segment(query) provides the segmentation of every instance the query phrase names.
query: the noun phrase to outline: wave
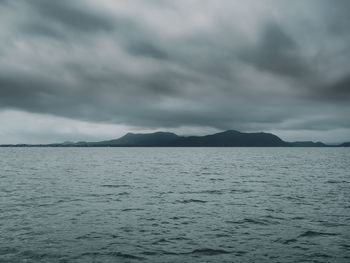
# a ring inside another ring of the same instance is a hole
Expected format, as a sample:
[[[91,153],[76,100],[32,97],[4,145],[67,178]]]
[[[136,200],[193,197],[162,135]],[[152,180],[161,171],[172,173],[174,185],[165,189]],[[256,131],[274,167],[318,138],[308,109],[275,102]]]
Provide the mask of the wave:
[[[101,185],[101,187],[110,188],[117,188],[126,187],[130,187],[130,185],[119,185],[115,184],[117,185],[113,184],[103,184],[105,185]]]
[[[151,243],[155,245],[165,243],[173,243],[173,242],[168,240],[164,238],[160,238],[162,239],[157,240]]]
[[[273,219],[280,220],[285,220],[285,218],[273,216],[274,215],[266,215],[265,218]]]
[[[234,193],[249,193],[253,192],[253,190],[247,189],[233,189],[229,192]]]
[[[331,256],[327,254],[321,253],[315,253],[310,256],[313,258],[317,257],[320,258],[330,258]]]
[[[285,240],[281,243],[284,244],[288,244],[297,242],[297,239],[292,238],[292,239]]]
[[[130,195],[130,193],[128,192],[120,192],[122,193],[114,194],[118,196]]]
[[[189,199],[180,201],[178,202],[186,204],[189,203],[206,203],[208,202],[204,200],[194,199]]]
[[[200,249],[196,249],[192,251],[188,252],[177,252],[179,253],[168,251],[162,251],[162,254],[167,255],[186,255],[205,256],[211,256],[225,254],[231,254],[232,252],[221,249],[202,248]],[[236,252],[242,255],[243,255],[244,252],[240,252]]]
[[[0,248],[0,255],[14,254],[18,252],[18,249],[10,247],[2,247],[4,248]]]
[[[124,212],[129,211],[142,211],[146,209],[140,208],[126,208],[124,209],[120,210]]]
[[[311,231],[307,231],[303,233],[298,236],[299,237],[310,237],[327,236],[336,236],[340,234],[336,233],[324,232]]]
[[[230,252],[225,250],[219,249],[204,248],[202,249],[196,249],[191,252],[187,253],[189,254],[193,254],[208,255],[208,256],[213,255],[228,254],[232,253]]]
[[[77,240],[86,240],[101,239],[109,237],[110,238],[115,238],[120,237],[114,234],[108,233],[103,233],[91,232],[74,238]]]
[[[199,191],[189,191],[181,192],[181,194],[223,194],[223,190],[203,190]]]
[[[39,253],[31,250],[27,250],[20,253],[22,257],[28,258],[34,260],[43,260],[44,258],[49,259],[55,259],[62,258],[62,255],[47,253]]]
[[[267,225],[273,222],[269,222],[265,220],[261,220],[249,218],[244,218],[244,219],[236,221],[229,221],[231,220],[226,221],[226,223],[239,224],[244,224],[246,223],[260,225]]]
[[[80,257],[91,256],[95,257],[98,256],[107,256],[121,258],[127,259],[144,260],[145,258],[137,256],[130,254],[118,252],[86,252],[81,254]]]
[[[343,180],[329,180],[325,182],[331,184],[336,184],[347,183],[347,181]]]
[[[121,258],[129,259],[144,260],[145,258],[137,256],[130,254],[123,253],[119,252],[108,252],[107,255],[108,255]]]

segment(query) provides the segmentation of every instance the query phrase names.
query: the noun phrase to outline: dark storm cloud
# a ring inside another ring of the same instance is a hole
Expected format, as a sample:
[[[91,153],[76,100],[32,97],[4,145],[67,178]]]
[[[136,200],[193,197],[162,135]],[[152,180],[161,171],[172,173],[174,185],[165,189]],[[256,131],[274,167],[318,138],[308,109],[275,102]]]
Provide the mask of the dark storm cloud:
[[[32,0],[27,4],[36,11],[38,16],[48,20],[52,22],[56,22],[62,25],[71,30],[84,31],[89,31],[104,30],[109,31],[113,29],[114,25],[111,20],[107,18],[102,14],[95,13],[93,10],[89,10],[83,3],[77,5],[78,1],[74,1],[64,0],[56,1],[36,0]]]
[[[350,2],[346,0],[341,0],[334,4],[334,2],[330,1],[324,1],[324,0],[320,3],[322,3],[322,7],[323,11],[322,15],[324,15],[327,20],[327,25],[326,25],[328,32],[332,35],[337,35],[341,37],[345,37],[343,35],[350,36],[349,25],[350,27],[350,18],[349,16]]]
[[[337,101],[341,101],[342,100],[346,102],[349,102],[350,96],[350,74],[349,74],[344,77],[337,79],[335,82],[325,86],[321,91],[321,95],[326,98],[331,100],[332,99]]]
[[[88,0],[64,1],[8,1],[0,0],[1,41],[0,46],[0,107],[39,113],[44,113],[92,122],[108,122],[148,128],[192,126],[212,127],[220,129],[262,130],[271,129],[318,129],[348,128],[346,115],[350,114],[349,97],[349,80],[350,22],[346,11],[349,6],[348,1],[257,1],[204,1],[200,4],[195,1],[147,1],[139,0],[128,3],[106,0],[97,2]]]
[[[336,82],[333,87],[329,88],[329,89],[330,94],[332,90],[336,96],[345,97],[343,96],[348,97],[350,96],[350,74]]]
[[[126,48],[131,54],[143,56],[150,57],[157,59],[166,59],[167,57],[167,53],[160,48],[156,46],[151,43],[147,42],[141,43],[143,42],[138,42],[140,43],[132,43],[128,46]]]
[[[271,23],[266,25],[262,32],[259,40],[257,44],[243,48],[240,57],[257,68],[262,71],[270,71],[274,73],[292,77],[299,77],[310,74],[310,67],[302,56],[300,48],[301,49],[292,37],[287,34],[277,23]]]

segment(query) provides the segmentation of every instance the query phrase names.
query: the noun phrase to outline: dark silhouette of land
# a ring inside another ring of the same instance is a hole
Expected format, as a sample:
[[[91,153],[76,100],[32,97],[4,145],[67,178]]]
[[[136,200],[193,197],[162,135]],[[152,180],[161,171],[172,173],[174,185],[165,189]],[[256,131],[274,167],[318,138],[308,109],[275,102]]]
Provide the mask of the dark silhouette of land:
[[[321,142],[304,141],[300,142],[288,142],[284,141],[274,134],[261,132],[255,133],[245,133],[233,130],[226,131],[210,135],[200,136],[179,136],[173,133],[167,132],[159,132],[144,134],[139,134],[129,133],[117,139],[95,142],[68,142],[52,144],[19,144],[13,145],[9,144],[5,145],[0,145],[2,147],[350,147],[350,142],[346,142],[338,145],[327,145]]]
[[[346,142],[339,145],[341,147],[350,147],[350,142]]]

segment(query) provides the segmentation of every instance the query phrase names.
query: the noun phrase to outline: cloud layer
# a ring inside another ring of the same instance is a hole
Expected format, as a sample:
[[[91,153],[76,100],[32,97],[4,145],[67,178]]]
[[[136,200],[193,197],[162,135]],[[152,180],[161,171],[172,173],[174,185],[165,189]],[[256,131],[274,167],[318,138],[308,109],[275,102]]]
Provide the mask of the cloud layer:
[[[154,130],[162,128],[170,130],[180,129],[184,133],[196,130],[213,130],[236,129],[244,131],[269,130],[283,133],[298,134],[302,131],[330,134],[332,130],[350,131],[350,20],[347,12],[350,8],[349,0],[276,1],[186,0],[173,1],[145,0],[126,1],[103,0],[50,1],[42,0],[20,1],[1,0],[0,5],[0,111],[14,110],[18,112],[50,115],[67,119],[72,121],[105,125],[113,125],[127,129]],[[347,136],[331,139],[328,135],[327,140],[350,140]],[[26,128],[19,125],[18,129],[24,132]],[[3,141],[7,140],[3,129]]]

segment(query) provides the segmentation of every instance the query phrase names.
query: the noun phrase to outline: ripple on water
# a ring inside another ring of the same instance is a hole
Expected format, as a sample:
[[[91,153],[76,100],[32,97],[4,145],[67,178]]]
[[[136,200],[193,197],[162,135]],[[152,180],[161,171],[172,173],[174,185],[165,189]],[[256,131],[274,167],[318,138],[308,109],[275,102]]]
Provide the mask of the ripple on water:
[[[117,184],[105,184],[101,185],[101,187],[106,188],[128,188],[132,187],[130,185],[122,184],[121,185]]]
[[[130,254],[118,252],[109,252],[105,254],[120,258],[129,259],[144,260],[145,258],[137,256]]]
[[[211,195],[214,194],[212,195],[219,194],[217,195],[222,194],[224,193],[224,190],[220,190],[216,189],[214,190],[205,190],[195,191],[191,191],[179,192],[182,194],[207,194]]]
[[[338,233],[322,232],[313,231],[309,230],[310,231],[306,231],[298,236],[299,237],[313,237],[330,236],[336,236],[340,235]]]
[[[102,252],[98,251],[93,251],[95,252],[85,252],[81,254],[79,254],[81,255],[75,258],[77,259],[84,258],[88,257],[87,258],[93,257],[91,258],[97,258],[110,257],[122,259],[144,260],[145,260],[145,258],[126,253],[110,251],[104,252],[103,250]]]
[[[177,202],[186,204],[191,203],[207,203],[207,201],[198,199],[188,199],[184,200],[180,200]]]
[[[142,211],[146,209],[140,208],[126,208],[121,210],[122,212],[137,211]]]
[[[196,249],[188,253],[188,254],[197,255],[205,255],[210,256],[224,254],[230,254],[231,252],[221,249],[201,248],[203,249]]]
[[[250,218],[243,218],[245,219],[235,221],[229,220],[226,221],[226,223],[240,225],[246,224],[259,225],[266,225],[274,223],[267,220],[256,219]]]

